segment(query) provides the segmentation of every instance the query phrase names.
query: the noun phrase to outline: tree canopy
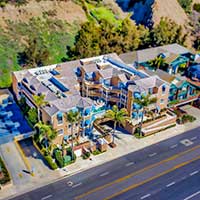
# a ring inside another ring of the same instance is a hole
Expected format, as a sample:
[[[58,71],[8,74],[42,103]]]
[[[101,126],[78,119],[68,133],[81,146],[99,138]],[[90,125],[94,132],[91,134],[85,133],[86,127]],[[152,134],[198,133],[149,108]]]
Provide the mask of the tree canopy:
[[[184,44],[185,39],[186,35],[183,34],[182,27],[178,25],[173,21],[167,18],[161,18],[160,23],[150,30],[141,25],[137,26],[132,20],[127,17],[122,21],[121,25],[117,26],[117,27],[105,20],[103,20],[98,24],[93,21],[90,21],[83,24],[75,39],[74,46],[68,48],[68,58],[73,59],[95,56],[108,53],[115,52],[119,54],[122,53],[136,50],[137,49],[145,48],[153,46],[157,46],[174,43]]]

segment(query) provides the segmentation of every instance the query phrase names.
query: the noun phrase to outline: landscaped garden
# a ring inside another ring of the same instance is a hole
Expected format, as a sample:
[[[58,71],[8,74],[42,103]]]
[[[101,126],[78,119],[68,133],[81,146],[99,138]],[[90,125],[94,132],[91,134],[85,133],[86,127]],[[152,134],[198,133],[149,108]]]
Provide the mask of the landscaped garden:
[[[188,113],[179,108],[175,108],[174,111],[174,112],[177,116],[177,123],[180,124],[184,124],[188,122],[194,122],[196,119],[194,116],[187,114]]]
[[[8,170],[7,170],[5,165],[1,157],[0,158],[0,185],[4,185],[10,182],[11,180]]]

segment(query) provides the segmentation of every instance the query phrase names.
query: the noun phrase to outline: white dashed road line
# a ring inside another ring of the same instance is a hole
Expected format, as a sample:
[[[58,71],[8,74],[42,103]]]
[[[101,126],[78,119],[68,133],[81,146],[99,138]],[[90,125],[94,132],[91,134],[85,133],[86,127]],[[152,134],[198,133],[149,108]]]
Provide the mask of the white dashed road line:
[[[150,156],[148,157],[152,157],[156,155],[157,155],[157,153],[153,153],[148,155]]]
[[[189,140],[196,140],[197,138],[197,136],[193,137]]]
[[[175,148],[179,145],[177,144],[170,146],[171,149]]]
[[[42,198],[41,199],[41,200],[45,200],[52,197],[52,195],[48,195]]]
[[[105,176],[109,174],[109,172],[104,172],[106,173],[102,173],[100,176],[102,177]]]
[[[144,199],[150,197],[151,194],[148,194],[143,196],[139,199]]]
[[[126,164],[127,167],[133,165],[134,163],[135,162],[130,162]]]
[[[190,172],[190,176],[192,176],[198,173],[200,171],[195,171],[191,173]]]
[[[200,195],[200,191],[197,192],[185,198],[184,200],[189,200],[198,195],[199,193]]]
[[[78,183],[72,186],[72,188],[75,188],[81,185],[82,185],[81,181],[80,183]]]
[[[175,184],[175,182],[172,182],[167,185],[165,186],[168,187],[169,187]]]

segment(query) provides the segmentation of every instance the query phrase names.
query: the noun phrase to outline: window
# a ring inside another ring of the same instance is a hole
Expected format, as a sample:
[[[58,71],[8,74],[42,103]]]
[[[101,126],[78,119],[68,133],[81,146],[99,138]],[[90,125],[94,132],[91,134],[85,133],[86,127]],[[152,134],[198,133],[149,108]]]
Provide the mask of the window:
[[[62,124],[63,122],[63,115],[60,111],[57,115],[57,118],[58,124]]]
[[[149,88],[149,94],[153,94],[153,88]]]
[[[160,103],[164,103],[164,99],[162,99],[161,98]]]
[[[64,130],[63,129],[59,129],[58,131],[58,135],[62,135],[64,132]]]
[[[166,90],[166,86],[164,84],[162,87],[162,93],[164,94]]]

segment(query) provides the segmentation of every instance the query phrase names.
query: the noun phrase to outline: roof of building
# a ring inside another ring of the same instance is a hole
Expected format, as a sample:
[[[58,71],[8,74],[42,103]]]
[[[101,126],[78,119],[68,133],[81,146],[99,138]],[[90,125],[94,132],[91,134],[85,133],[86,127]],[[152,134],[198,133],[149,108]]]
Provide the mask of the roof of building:
[[[121,81],[121,82],[126,83],[128,80],[125,74],[123,73],[124,74],[119,74],[118,77]]]
[[[137,92],[142,93],[147,92],[147,90],[141,86],[135,85],[136,84],[131,84],[128,86],[128,90],[132,92]]]
[[[151,76],[156,75],[161,79],[169,83],[171,83],[176,77],[172,75],[171,75],[164,71],[160,69],[155,70],[157,71],[148,70],[150,69],[145,69],[145,72]]]
[[[170,64],[172,62],[176,59],[177,59],[178,55],[176,54],[172,54],[174,53],[170,54],[170,55],[164,59],[166,61],[164,62]]]
[[[164,82],[164,81],[159,78],[159,77],[155,75],[156,76],[152,76],[138,80],[135,80],[136,85],[140,86],[146,89],[155,87],[159,87],[166,82]]]
[[[132,52],[121,54],[119,56],[125,63],[129,64],[133,64],[135,61],[140,63],[149,61],[155,59],[158,55],[163,54],[167,57],[171,57],[172,60],[171,54],[175,56],[176,54],[176,56],[190,52],[188,49],[176,43],[175,43],[173,44],[172,44],[156,47],[149,48]]]
[[[134,51],[132,52],[124,53],[119,55],[120,59],[125,63],[128,64],[133,64],[136,60],[137,62],[137,55],[136,51]]]

